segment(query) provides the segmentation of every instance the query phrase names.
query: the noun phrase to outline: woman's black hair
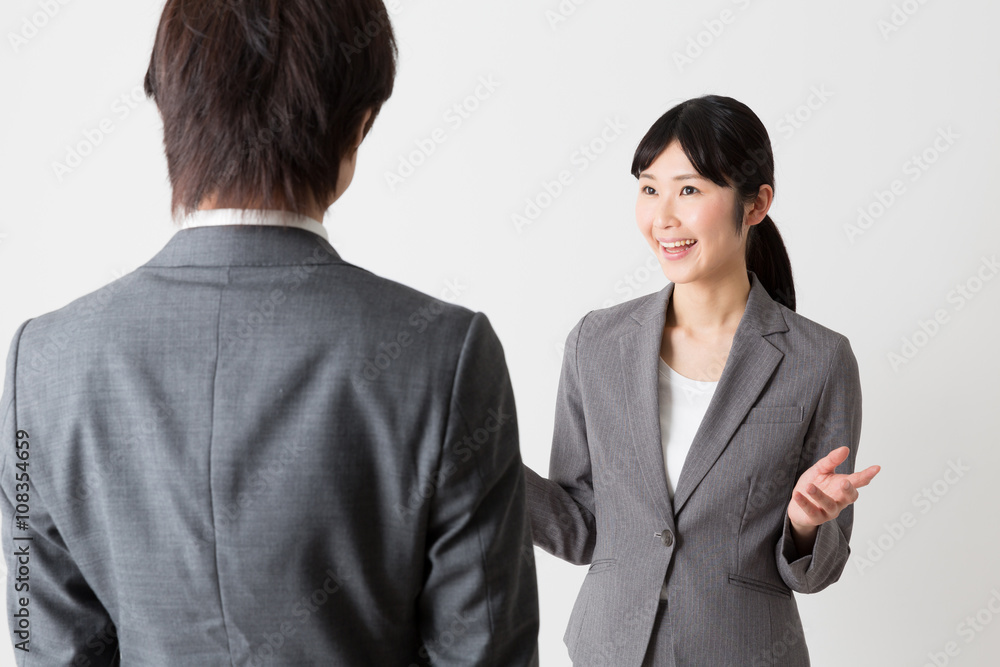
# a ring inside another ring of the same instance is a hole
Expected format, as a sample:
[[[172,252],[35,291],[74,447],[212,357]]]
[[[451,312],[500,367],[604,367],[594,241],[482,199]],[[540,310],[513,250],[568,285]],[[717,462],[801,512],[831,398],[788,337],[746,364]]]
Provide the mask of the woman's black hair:
[[[763,124],[750,108],[733,98],[715,95],[706,95],[682,102],[669,110],[654,123],[640,142],[635,152],[631,172],[637,178],[673,140],[677,139],[692,165],[700,175],[723,187],[733,187],[737,193],[734,226],[737,237],[742,234],[744,205],[755,200],[763,183],[774,189],[774,162],[769,137]],[[780,233],[770,216],[765,216],[760,223],[749,227],[745,256],[747,269],[755,274],[772,298],[790,309],[795,311],[795,293],[790,261]]]

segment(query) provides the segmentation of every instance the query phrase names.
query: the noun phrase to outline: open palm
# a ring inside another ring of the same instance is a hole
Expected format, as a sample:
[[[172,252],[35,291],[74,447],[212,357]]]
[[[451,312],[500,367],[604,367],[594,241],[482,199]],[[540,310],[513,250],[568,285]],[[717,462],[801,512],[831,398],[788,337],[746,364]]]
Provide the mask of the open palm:
[[[803,473],[794,487],[792,497],[788,507],[788,515],[791,522],[801,528],[817,526],[837,517],[844,508],[856,501],[859,496],[857,489],[866,486],[880,470],[880,466],[874,464],[863,470],[849,474],[838,474],[834,472],[835,468],[846,459],[851,451],[846,445],[833,450]]]

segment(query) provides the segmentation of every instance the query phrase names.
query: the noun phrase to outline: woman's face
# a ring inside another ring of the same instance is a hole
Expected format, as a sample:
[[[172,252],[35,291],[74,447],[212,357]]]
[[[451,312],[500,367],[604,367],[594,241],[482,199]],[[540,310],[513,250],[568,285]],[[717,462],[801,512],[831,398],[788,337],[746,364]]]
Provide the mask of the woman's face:
[[[733,235],[736,195],[732,188],[722,187],[699,175],[688,159],[678,141],[674,139],[639,177],[639,192],[636,205],[636,218],[639,229],[657,256],[665,276],[672,282],[683,283],[714,277],[722,277],[733,271],[745,270],[745,238]],[[689,240],[696,242],[689,246],[666,248],[662,243]]]

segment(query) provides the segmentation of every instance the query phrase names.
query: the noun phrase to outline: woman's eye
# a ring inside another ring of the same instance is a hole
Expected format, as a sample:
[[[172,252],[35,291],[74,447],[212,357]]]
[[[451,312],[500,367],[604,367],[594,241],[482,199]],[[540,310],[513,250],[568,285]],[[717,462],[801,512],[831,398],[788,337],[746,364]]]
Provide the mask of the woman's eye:
[[[688,185],[684,186],[683,187],[681,193],[684,194],[685,190],[690,189],[695,192],[697,192],[697,189],[692,186]]]
[[[648,195],[652,195],[656,193],[656,192],[652,187],[647,185],[643,187],[643,193]]]

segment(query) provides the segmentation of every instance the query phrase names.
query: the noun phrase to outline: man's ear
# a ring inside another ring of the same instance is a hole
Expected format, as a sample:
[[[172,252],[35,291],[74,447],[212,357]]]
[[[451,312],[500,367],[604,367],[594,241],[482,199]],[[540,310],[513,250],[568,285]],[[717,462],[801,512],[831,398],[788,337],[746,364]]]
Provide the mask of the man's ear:
[[[372,109],[368,108],[365,112],[359,124],[353,145],[353,149],[356,151],[360,146],[367,134],[369,129],[368,127],[368,123],[372,115]]]

